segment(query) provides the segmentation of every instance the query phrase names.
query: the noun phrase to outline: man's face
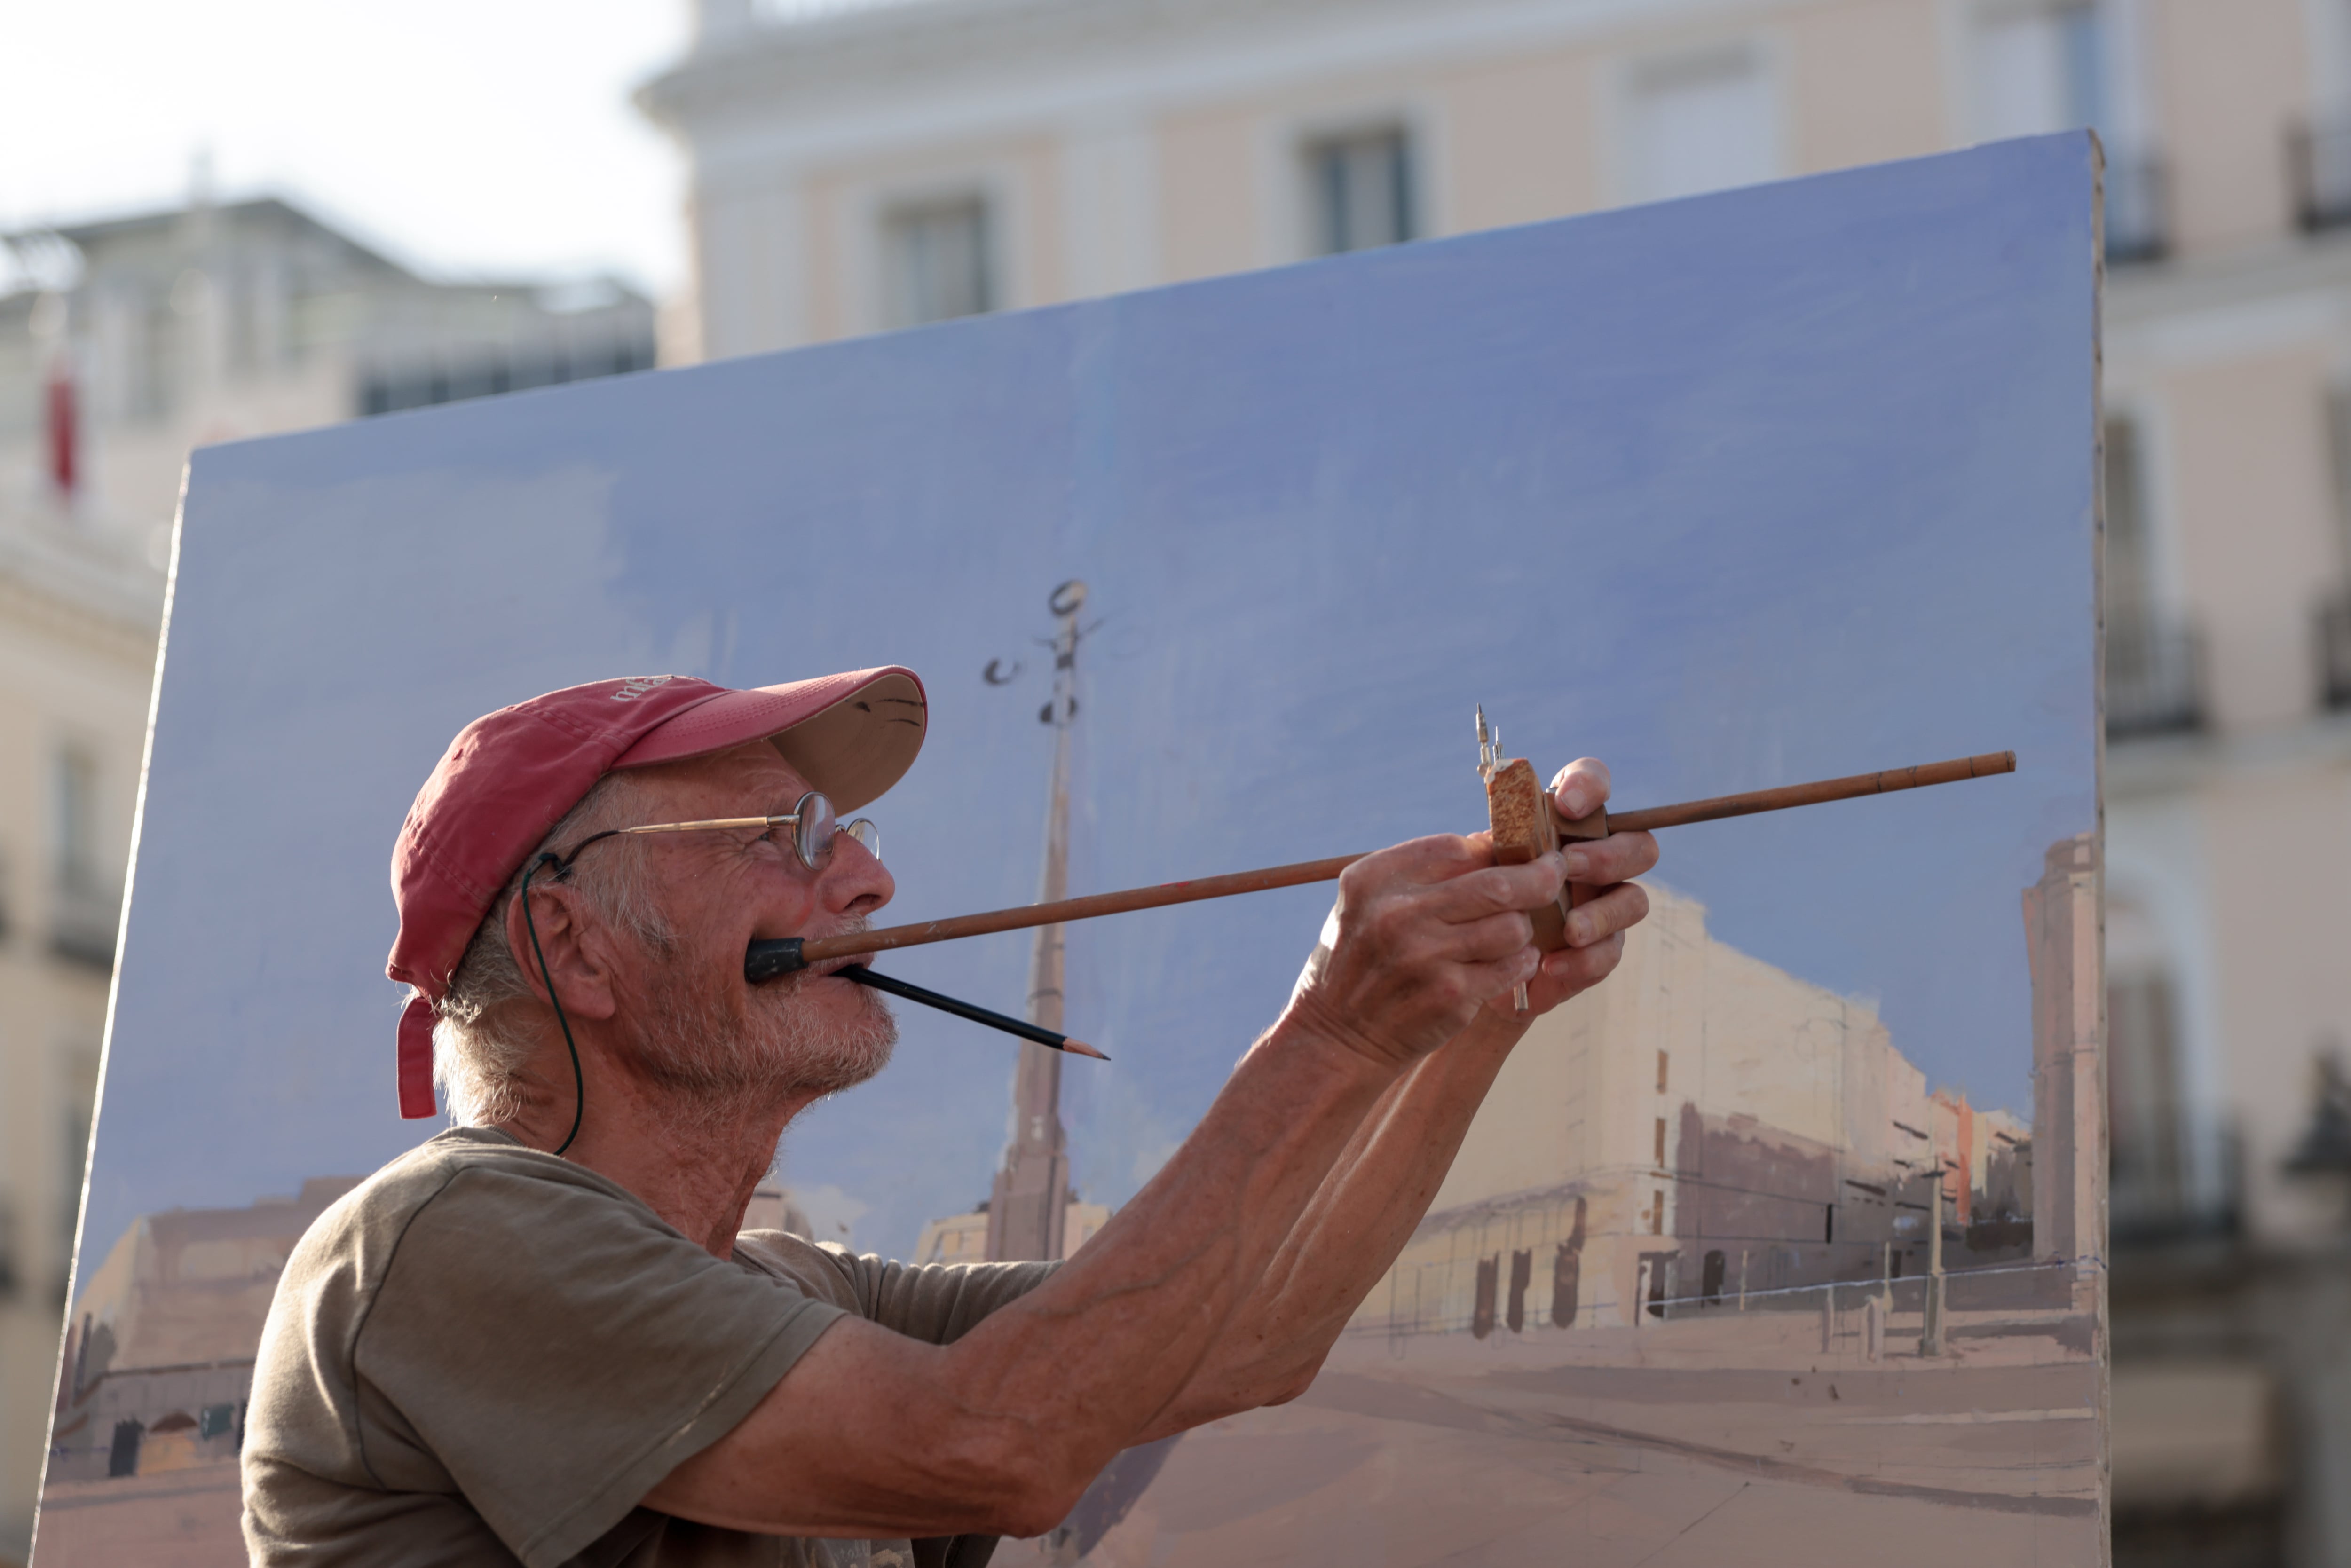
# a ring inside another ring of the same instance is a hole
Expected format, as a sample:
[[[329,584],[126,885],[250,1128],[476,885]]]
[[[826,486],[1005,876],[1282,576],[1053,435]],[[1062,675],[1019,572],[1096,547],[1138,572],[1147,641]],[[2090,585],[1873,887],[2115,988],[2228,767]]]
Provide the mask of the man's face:
[[[626,840],[642,857],[650,901],[671,931],[669,944],[628,939],[616,989],[620,1024],[632,1027],[648,1074],[692,1095],[719,1097],[765,1091],[787,1094],[827,1094],[864,1081],[886,1065],[895,1037],[894,1022],[878,993],[832,975],[847,958],[755,988],[743,977],[745,949],[753,939],[826,936],[860,928],[895,892],[891,873],[852,837],[838,835],[830,862],[819,873],[799,862],[788,826],[763,835],[756,830],[719,830]],[[771,747],[758,741],[708,758],[644,769],[639,779],[645,822],[788,813],[810,785]]]

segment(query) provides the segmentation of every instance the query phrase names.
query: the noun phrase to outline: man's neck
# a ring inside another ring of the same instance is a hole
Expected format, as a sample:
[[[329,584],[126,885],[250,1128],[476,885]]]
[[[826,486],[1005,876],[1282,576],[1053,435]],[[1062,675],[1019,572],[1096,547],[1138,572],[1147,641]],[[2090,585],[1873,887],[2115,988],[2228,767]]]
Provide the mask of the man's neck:
[[[745,1094],[717,1104],[632,1077],[603,1074],[591,1082],[580,1130],[563,1156],[620,1184],[646,1203],[661,1218],[716,1257],[728,1257],[750,1197],[770,1170],[783,1129],[816,1095],[800,1092],[789,1095]],[[553,1151],[569,1125],[569,1094],[558,1118],[551,1103],[535,1103],[504,1129],[530,1146]],[[564,1129],[549,1133],[558,1120]]]

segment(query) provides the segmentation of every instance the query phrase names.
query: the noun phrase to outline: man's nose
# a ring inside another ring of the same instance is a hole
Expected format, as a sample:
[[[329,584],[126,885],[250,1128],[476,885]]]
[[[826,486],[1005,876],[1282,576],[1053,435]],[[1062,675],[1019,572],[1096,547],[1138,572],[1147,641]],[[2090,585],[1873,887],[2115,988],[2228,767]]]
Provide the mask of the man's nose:
[[[885,905],[894,894],[894,878],[880,860],[855,838],[845,832],[836,837],[834,852],[822,875],[820,892],[823,908],[836,914],[866,915]]]

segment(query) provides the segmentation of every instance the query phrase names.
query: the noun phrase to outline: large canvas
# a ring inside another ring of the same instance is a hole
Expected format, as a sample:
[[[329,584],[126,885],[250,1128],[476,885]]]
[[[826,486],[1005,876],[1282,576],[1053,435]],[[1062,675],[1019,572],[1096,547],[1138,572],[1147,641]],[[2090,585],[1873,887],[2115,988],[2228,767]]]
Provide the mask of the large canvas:
[[[1061,1531],[998,1559],[1108,1564],[1817,1562],[1882,1552],[1909,1564],[2098,1561],[2103,1448],[2097,634],[2097,151],[2076,134],[789,353],[483,402],[199,452],[189,481],[37,1554],[39,1566],[238,1562],[235,1458],[260,1316],[288,1246],[326,1202],[435,1127],[395,1119],[386,854],[411,796],[455,730],[493,706],[592,677],[679,671],[745,685],[894,661],[926,676],[933,729],[916,769],[876,807],[908,920],[1035,898],[1055,752],[1050,636],[1078,633],[1067,810],[1072,893],[1305,859],[1482,825],[1472,705],[1544,773],[1586,753],[1610,761],[1625,807],[2012,747],[2012,777],[1667,832],[1650,917],[1613,980],[1548,1018],[1518,1050],[1428,1217],[1304,1398],[1126,1455]],[[1069,1062],[1061,1084],[1078,1245],[1162,1163],[1288,992],[1328,904],[1312,886],[1069,927],[1066,1025],[1115,1060]],[[795,1124],[766,1205],[817,1237],[902,1257],[975,1256],[1008,1133],[1015,1047],[970,1025],[906,1007],[896,1064]],[[893,956],[889,970],[1008,1012],[1021,1009],[1032,938],[1011,933]]]

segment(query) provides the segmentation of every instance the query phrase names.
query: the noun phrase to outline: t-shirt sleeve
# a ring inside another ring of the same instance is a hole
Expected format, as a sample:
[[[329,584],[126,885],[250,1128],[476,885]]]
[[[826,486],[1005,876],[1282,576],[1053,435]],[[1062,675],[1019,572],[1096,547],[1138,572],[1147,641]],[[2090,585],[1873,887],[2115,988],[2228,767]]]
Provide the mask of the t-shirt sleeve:
[[[911,1265],[871,1255],[853,1255],[834,1244],[824,1243],[820,1246],[848,1278],[863,1315],[897,1333],[934,1343],[951,1343],[985,1317],[1047,1281],[1060,1265],[1054,1262]]]
[[[459,1172],[406,1226],[353,1348],[362,1410],[382,1408],[381,1419],[361,1422],[360,1442],[375,1472],[401,1469],[399,1449],[411,1441],[431,1451],[488,1525],[529,1568],[562,1563],[614,1528],[668,1472],[734,1427],[843,1311],[702,1250],[644,1209],[590,1188],[475,1166]]]

